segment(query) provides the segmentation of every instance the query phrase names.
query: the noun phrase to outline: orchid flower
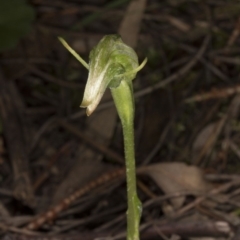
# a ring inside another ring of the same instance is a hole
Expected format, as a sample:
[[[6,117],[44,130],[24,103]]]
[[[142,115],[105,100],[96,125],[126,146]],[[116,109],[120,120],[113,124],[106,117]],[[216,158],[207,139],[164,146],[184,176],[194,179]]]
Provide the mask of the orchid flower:
[[[127,240],[139,240],[139,225],[142,206],[137,196],[136,183],[135,158],[134,145],[134,101],[132,81],[136,76],[137,72],[143,68],[147,61],[146,58],[141,65],[139,65],[137,55],[133,49],[124,43],[119,35],[105,35],[96,47],[91,50],[89,64],[87,64],[62,38],[58,38],[62,43],[74,56],[80,62],[89,70],[88,78],[82,102],[80,107],[87,108],[86,112],[88,116],[91,115],[99,103],[107,87],[111,88],[111,92],[122,124],[123,130],[125,154],[126,166],[127,187],[128,199],[127,224]]]

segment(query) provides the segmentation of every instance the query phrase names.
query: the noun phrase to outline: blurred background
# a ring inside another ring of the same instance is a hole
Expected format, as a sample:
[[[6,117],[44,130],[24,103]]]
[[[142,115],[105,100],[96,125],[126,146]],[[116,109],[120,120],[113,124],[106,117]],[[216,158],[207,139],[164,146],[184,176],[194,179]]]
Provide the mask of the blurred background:
[[[207,0],[203,1],[193,0],[67,0],[9,0],[0,2],[0,233],[3,239],[37,239],[44,234],[45,239],[89,239],[124,239],[126,224],[126,193],[122,136],[122,129],[108,89],[99,106],[91,116],[87,117],[84,109],[79,108],[89,72],[59,43],[58,36],[63,37],[88,63],[90,50],[107,34],[120,34],[124,42],[134,48],[141,63],[146,56],[149,60],[134,80],[135,108],[135,143],[139,194],[143,207],[141,239],[209,239],[240,239],[238,228],[240,221],[239,215],[240,205],[240,117],[239,113],[240,101],[240,56],[240,5],[238,0]]]

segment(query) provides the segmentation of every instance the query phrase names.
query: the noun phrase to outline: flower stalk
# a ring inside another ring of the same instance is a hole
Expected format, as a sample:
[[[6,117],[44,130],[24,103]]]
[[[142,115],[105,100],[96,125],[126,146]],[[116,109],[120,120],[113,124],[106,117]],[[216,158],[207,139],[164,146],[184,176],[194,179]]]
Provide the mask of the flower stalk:
[[[136,180],[135,160],[134,139],[134,102],[132,90],[132,82],[122,81],[119,87],[111,89],[111,91],[121,122],[123,130],[125,156],[127,185],[128,210],[127,211],[127,240],[139,240],[139,225],[142,209],[142,205],[137,195]]]

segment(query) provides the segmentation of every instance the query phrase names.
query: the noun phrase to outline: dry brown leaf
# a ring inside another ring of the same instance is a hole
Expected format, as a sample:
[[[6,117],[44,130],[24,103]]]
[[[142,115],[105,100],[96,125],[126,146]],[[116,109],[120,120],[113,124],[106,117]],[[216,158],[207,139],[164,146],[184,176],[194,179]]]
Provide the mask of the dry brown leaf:
[[[123,19],[118,32],[122,37],[124,42],[130,46],[134,48],[136,47],[138,38],[138,34],[140,30],[140,28],[141,22],[146,5],[146,0],[134,0],[136,1],[131,1],[127,9],[125,14],[124,19]]]
[[[206,191],[210,188],[208,184],[204,179],[201,169],[195,166],[189,166],[184,163],[176,162],[174,163],[163,163],[155,164],[148,166],[146,172],[166,194],[168,194],[185,191],[192,191],[194,195],[194,193],[202,193]],[[173,198],[172,197],[171,202],[175,209],[181,207],[185,199],[184,195],[183,197]]]
[[[209,124],[202,129],[197,136],[194,142],[192,147],[193,155],[198,155],[199,153],[205,145],[207,141],[214,133],[215,132],[218,125],[219,121],[217,121]]]
[[[228,114],[226,114],[220,119],[222,120],[217,121],[214,125],[209,128],[209,130],[205,130],[206,132],[207,133],[202,135],[208,137],[206,138],[203,146],[199,151],[194,153],[194,161],[192,161],[195,165],[199,165],[200,164],[202,159],[204,156],[208,156],[211,152],[219,135],[221,132],[227,119]],[[200,143],[200,140],[199,141]]]

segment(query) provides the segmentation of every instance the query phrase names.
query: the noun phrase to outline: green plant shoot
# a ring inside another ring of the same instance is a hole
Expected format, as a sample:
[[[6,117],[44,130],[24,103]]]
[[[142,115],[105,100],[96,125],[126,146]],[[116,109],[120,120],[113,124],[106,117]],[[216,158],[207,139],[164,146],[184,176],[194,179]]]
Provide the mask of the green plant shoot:
[[[146,58],[139,67],[138,58],[134,50],[130,47],[123,43],[122,38],[118,35],[106,35],[90,53],[90,60],[88,65],[62,38],[58,38],[62,43],[89,71],[88,79],[84,93],[83,101],[79,107],[87,108],[86,112],[88,116],[95,110],[108,86],[110,88],[122,125],[123,131],[126,167],[127,189],[128,204],[127,217],[127,240],[139,240],[139,224],[141,215],[142,207],[137,195],[135,163],[134,138],[134,101],[132,81],[136,76],[137,72],[143,68],[147,61]]]

